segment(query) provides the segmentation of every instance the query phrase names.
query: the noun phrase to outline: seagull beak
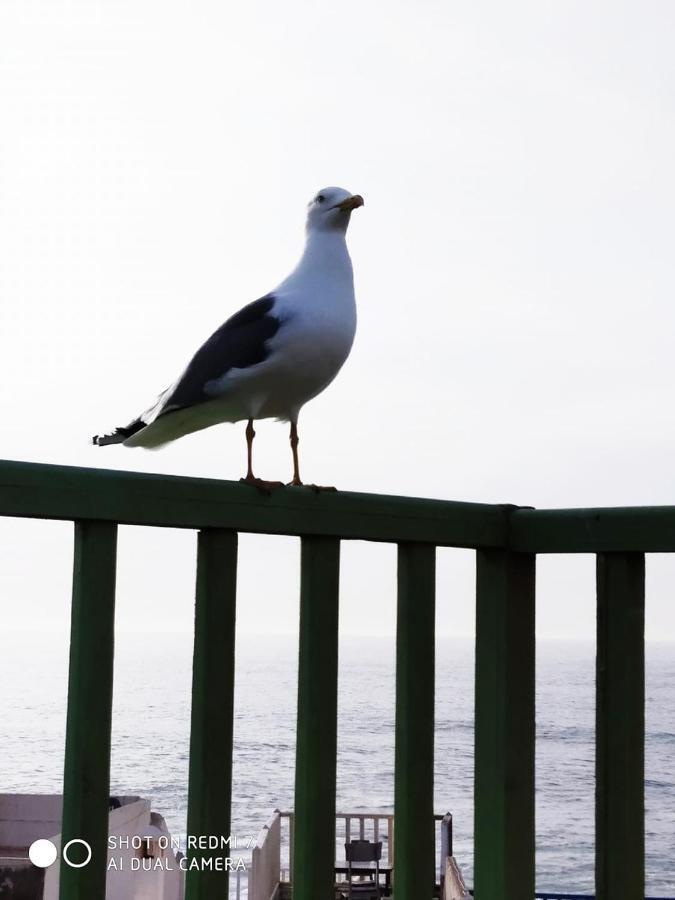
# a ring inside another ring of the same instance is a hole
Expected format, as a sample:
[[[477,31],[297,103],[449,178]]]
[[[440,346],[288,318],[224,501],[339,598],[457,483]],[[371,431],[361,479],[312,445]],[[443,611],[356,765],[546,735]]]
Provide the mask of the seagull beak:
[[[353,210],[364,205],[364,200],[362,196],[357,194],[347,198],[336,206],[339,210],[347,212]]]

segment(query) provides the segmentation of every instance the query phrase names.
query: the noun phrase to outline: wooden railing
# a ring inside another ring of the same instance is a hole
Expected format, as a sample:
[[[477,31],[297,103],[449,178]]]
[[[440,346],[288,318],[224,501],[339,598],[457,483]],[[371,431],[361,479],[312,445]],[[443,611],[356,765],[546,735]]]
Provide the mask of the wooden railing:
[[[395,846],[394,813],[365,812],[337,812],[335,818],[335,861],[344,858],[344,844],[353,839],[365,839],[382,843],[382,863],[393,869],[395,865]],[[439,884],[444,873],[446,857],[452,854],[452,815],[433,814],[436,868]],[[295,815],[293,811],[280,811],[279,815],[282,823],[287,822],[286,830],[282,832],[281,842],[287,852],[282,860],[283,880],[293,884],[293,858],[294,824]]]
[[[72,520],[76,525],[62,838],[84,838],[92,847],[91,863],[79,869],[61,865],[61,900],[103,900],[105,891],[117,524],[189,528],[199,532],[190,757],[188,831],[194,835],[228,835],[230,826],[237,531],[292,535],[301,537],[300,633],[294,839],[294,900],[318,900],[332,895],[335,840],[338,600],[340,540],[357,539],[398,543],[398,601],[395,744],[396,900],[430,900],[435,866],[433,810],[435,546],[475,548],[477,563],[475,756],[475,889],[478,900],[519,900],[534,896],[534,740],[535,560],[538,553],[592,553],[597,555],[596,884],[598,900],[644,900],[644,764],[644,552],[675,552],[675,507],[590,510],[548,510],[346,493],[315,493],[308,489],[281,489],[266,497],[250,486],[230,482],[8,462],[0,463],[0,515]],[[189,871],[187,900],[220,900],[227,895],[227,872]]]

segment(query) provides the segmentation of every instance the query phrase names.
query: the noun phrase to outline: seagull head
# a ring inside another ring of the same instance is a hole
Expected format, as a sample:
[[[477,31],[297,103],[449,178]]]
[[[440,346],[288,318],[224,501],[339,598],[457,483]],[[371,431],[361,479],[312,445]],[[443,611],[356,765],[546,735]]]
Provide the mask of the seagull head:
[[[318,191],[308,205],[307,230],[335,231],[346,232],[352,210],[364,205],[363,197],[338,187],[327,187]]]

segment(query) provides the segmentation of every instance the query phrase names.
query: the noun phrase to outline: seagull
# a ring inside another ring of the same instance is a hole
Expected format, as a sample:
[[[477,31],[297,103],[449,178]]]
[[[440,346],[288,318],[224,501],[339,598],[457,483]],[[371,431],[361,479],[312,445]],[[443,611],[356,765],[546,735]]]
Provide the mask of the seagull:
[[[332,382],[350,354],[356,328],[356,311],[352,265],[345,239],[352,211],[364,205],[363,197],[336,186],[321,189],[308,204],[305,248],[296,267],[274,290],[237,311],[198,349],[178,379],[145,412],[111,433],[92,437],[96,446],[115,444],[156,449],[183,436],[220,423],[246,421],[247,473],[241,480],[263,488],[280,484],[256,478],[253,472],[254,421],[270,418],[290,423],[290,441],[293,463],[292,485],[301,485],[298,451],[298,419],[301,408]]]

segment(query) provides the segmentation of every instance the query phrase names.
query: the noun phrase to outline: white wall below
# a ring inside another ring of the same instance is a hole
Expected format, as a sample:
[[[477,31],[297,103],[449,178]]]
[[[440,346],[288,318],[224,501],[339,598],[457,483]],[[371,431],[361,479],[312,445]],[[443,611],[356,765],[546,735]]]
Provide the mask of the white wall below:
[[[108,867],[106,900],[184,900],[184,877],[175,854],[171,847],[170,835],[161,816],[151,811],[151,801],[136,797],[119,797],[122,806],[109,812],[109,836],[111,848],[108,852]],[[18,870],[32,865],[28,860],[28,848],[32,842],[40,838],[50,839],[58,847],[60,860],[61,836],[58,832],[61,818],[62,800],[60,795],[15,795],[0,795],[0,862],[13,863]],[[59,861],[45,870],[44,887],[41,900],[58,900]],[[134,848],[132,842],[133,837],[149,839],[138,842],[142,846]],[[164,835],[168,847],[161,849],[159,840]]]

